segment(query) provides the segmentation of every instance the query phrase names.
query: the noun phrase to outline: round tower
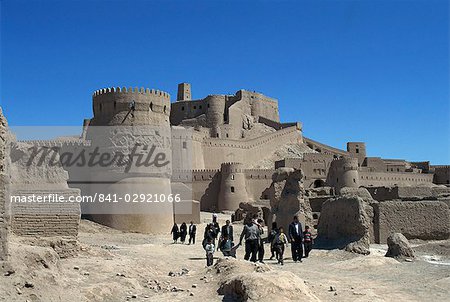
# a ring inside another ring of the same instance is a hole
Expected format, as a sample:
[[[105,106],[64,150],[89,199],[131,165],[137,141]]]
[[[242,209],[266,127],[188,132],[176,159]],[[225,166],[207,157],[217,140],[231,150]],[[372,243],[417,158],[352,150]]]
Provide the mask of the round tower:
[[[170,113],[170,97],[168,93],[160,91],[141,88],[107,88],[96,91],[93,95],[93,106],[94,116],[86,133],[86,138],[91,141],[90,151],[98,154],[98,162],[89,167],[89,196],[107,197],[108,199],[85,206],[83,212],[89,215],[93,220],[117,229],[145,233],[160,233],[165,232],[173,225],[173,196],[171,196],[171,159],[172,155],[169,117]]]
[[[208,127],[210,128],[210,133],[211,137],[220,137],[220,127],[224,124],[225,106],[226,100],[224,95],[209,95],[205,100],[207,108],[206,114]]]
[[[239,204],[242,202],[248,202],[248,197],[246,189],[246,180],[244,171],[244,165],[241,163],[223,163],[221,166],[221,181],[219,197],[218,204],[218,211],[226,210],[233,211],[239,208]]]
[[[109,88],[97,90],[93,95],[93,109],[94,117],[89,124],[92,126],[139,126],[162,125],[170,126],[169,120],[170,112],[170,95],[165,92],[153,89],[117,87],[118,88]]]
[[[342,158],[335,160],[331,163],[329,178],[327,182],[336,188],[336,191],[340,191],[341,188],[346,187],[354,187],[358,188],[359,186],[358,158],[348,157],[342,157]]]

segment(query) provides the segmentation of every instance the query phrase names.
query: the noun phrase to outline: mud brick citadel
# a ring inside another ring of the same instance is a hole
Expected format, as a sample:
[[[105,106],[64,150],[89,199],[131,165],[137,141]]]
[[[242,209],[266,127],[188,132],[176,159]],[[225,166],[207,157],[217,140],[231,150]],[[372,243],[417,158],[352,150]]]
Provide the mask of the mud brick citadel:
[[[303,220],[317,228],[320,236],[331,240],[343,237],[358,237],[352,241],[385,242],[390,232],[401,232],[410,238],[433,239],[449,239],[450,166],[435,166],[427,162],[410,162],[405,160],[367,157],[365,142],[347,142],[346,150],[338,149],[303,136],[301,122],[280,123],[277,100],[256,92],[240,90],[233,95],[209,95],[201,99],[192,99],[191,84],[181,82],[178,86],[177,98],[171,102],[170,94],[158,90],[119,87],[96,90],[93,95],[93,118],[84,120],[82,133],[75,137],[66,137],[48,141],[17,141],[8,131],[6,121],[2,115],[2,147],[0,151],[2,185],[0,211],[0,233],[1,239],[0,258],[6,254],[7,234],[51,236],[76,236],[80,213],[95,221],[118,229],[148,233],[168,232],[174,221],[200,221],[200,211],[229,212],[235,221],[243,219],[250,213],[258,213],[269,226],[273,220],[283,224],[295,214],[300,214]],[[27,152],[27,146],[45,147],[59,154],[91,149],[93,145],[106,149],[117,148],[127,154],[133,144],[158,141],[157,150],[168,154],[171,164],[156,171],[138,169],[124,178],[123,168],[115,166],[89,172],[89,177],[78,167],[30,167],[15,159],[15,154]],[[154,206],[150,211],[142,208],[132,213],[101,209],[93,209],[86,205],[71,204],[53,205],[33,205],[10,204],[6,195],[57,192],[68,195],[91,195],[96,192],[119,193],[125,190],[136,192],[169,194],[175,192],[184,192],[180,203]],[[101,135],[103,141],[94,133],[99,126],[111,126]],[[361,230],[352,229],[356,225],[363,225]],[[106,181],[95,183],[98,178]]]

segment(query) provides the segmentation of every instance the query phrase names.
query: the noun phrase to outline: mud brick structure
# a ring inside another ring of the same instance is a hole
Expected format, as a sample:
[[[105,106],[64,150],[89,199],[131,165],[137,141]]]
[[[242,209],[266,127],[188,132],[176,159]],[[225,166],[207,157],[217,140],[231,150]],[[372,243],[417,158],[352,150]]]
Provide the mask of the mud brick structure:
[[[8,148],[8,135],[7,122],[4,116],[1,107],[0,109],[0,261],[4,261],[7,260],[8,254],[8,227],[9,223],[7,197],[8,197],[7,190],[8,182],[9,184],[7,165],[8,158],[7,154]]]
[[[174,221],[199,219],[199,211],[237,211],[241,203],[256,204],[267,203],[274,185],[273,176],[279,168],[301,170],[302,179],[296,180],[302,188],[293,201],[308,205],[308,223],[315,225],[320,218],[321,205],[328,199],[336,197],[345,188],[368,188],[375,201],[403,200],[431,200],[449,202],[449,166],[436,166],[426,162],[410,162],[400,159],[386,159],[368,156],[365,142],[347,142],[345,150],[333,147],[303,136],[303,124],[297,121],[284,123],[280,121],[278,100],[261,93],[242,89],[233,94],[214,94],[195,99],[190,83],[180,83],[175,101],[168,93],[154,89],[115,87],[99,89],[92,94],[93,116],[82,121],[83,131],[73,136],[44,141],[18,142],[15,147],[29,144],[50,148],[62,156],[66,153],[92,152],[96,147],[102,152],[119,152],[131,157],[134,146],[155,146],[155,152],[163,153],[168,164],[156,169],[133,165],[129,171],[117,164],[85,170],[81,167],[70,165],[61,160],[62,167],[54,173],[46,174],[22,165],[16,178],[12,172],[12,184],[19,184],[24,175],[20,171],[31,172],[45,180],[31,188],[27,182],[27,195],[39,190],[45,183],[55,184],[43,189],[68,195],[81,193],[84,197],[99,194],[155,193],[169,196],[178,187],[186,188],[181,206],[168,203],[150,204],[138,204],[124,208],[117,204],[97,204],[82,205],[81,212],[92,220],[121,230],[148,233],[167,233]],[[14,205],[11,216],[12,230],[17,234],[47,233],[74,235],[78,209],[65,206],[66,216],[58,215],[59,207],[46,208],[39,219],[27,211],[37,212],[41,210]],[[442,204],[405,204],[398,206],[405,206],[414,218],[421,221],[415,213],[418,208],[443,220],[445,215],[437,214],[436,207],[445,212]],[[398,229],[389,207],[389,203],[379,203],[380,229]],[[272,209],[272,213],[289,217],[292,213],[285,209]],[[287,201],[280,195],[276,204],[283,204]],[[152,154],[147,148],[138,153],[144,155]],[[385,238],[388,231],[380,231],[379,238]],[[5,197],[1,199],[0,209],[3,213]],[[58,227],[70,221],[66,230]],[[47,178],[56,173],[58,181]],[[23,192],[23,188],[15,188],[16,192]],[[186,208],[192,209],[191,213],[185,213]]]
[[[433,240],[448,239],[450,236],[450,214],[449,207],[445,203],[437,201],[386,201],[375,204],[374,209],[375,209],[374,228],[375,242],[380,243],[385,243],[390,234],[398,232],[403,234],[406,238],[411,239]]]
[[[42,236],[46,237],[53,236],[76,237],[78,235],[78,231],[80,216],[80,207],[78,203],[47,203],[43,204],[35,203],[31,204],[17,203],[13,203],[11,207],[11,229],[14,234],[22,236]],[[79,195],[79,190],[74,189],[60,192],[53,191],[50,193],[42,193],[42,196],[50,194],[59,194],[66,197]],[[16,192],[16,194],[23,196],[34,194],[29,192]]]

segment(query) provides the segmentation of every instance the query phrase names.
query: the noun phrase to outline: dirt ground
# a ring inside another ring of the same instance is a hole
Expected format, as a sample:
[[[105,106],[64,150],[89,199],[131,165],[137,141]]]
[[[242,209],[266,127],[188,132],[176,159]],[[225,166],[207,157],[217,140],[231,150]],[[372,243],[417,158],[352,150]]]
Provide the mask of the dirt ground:
[[[186,301],[227,301],[217,293],[220,277],[213,267],[207,268],[204,252],[201,245],[205,224],[198,225],[197,240],[195,245],[172,244],[171,234],[154,236],[116,231],[82,219],[79,237],[79,251],[77,256],[69,255],[53,244],[41,240],[12,237],[10,246],[11,262],[3,271],[0,277],[0,301]],[[372,245],[370,256],[361,256],[338,250],[313,250],[311,255],[301,263],[292,263],[289,248],[285,254],[287,258],[284,266],[277,265],[275,260],[269,260],[269,248],[266,244],[265,266],[274,271],[289,271],[299,276],[318,299],[324,301],[450,301],[450,241],[428,242],[412,241],[417,258],[410,262],[383,257],[388,247],[384,245]],[[235,229],[235,242],[243,225],[236,224]],[[202,213],[202,221],[211,220],[211,213]],[[243,260],[243,247],[237,249],[237,258]],[[220,214],[219,223],[223,224],[227,216]],[[216,252],[215,258],[223,258],[220,252]]]

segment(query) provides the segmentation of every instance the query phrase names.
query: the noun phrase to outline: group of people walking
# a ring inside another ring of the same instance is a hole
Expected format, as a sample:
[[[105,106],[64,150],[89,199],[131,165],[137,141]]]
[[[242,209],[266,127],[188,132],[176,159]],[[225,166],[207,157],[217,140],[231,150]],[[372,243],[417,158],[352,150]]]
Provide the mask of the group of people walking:
[[[184,244],[186,239],[187,234],[189,234],[189,239],[188,244],[195,244],[196,230],[196,225],[193,224],[193,221],[191,221],[189,227],[187,225],[184,221],[179,228],[175,222],[171,230],[171,232],[173,239],[173,243],[178,243],[178,238],[182,244]]]
[[[302,258],[308,257],[313,245],[313,238],[308,226],[303,230],[302,225],[299,220],[298,216],[294,216],[286,234],[283,227],[278,227],[276,222],[273,223],[270,231],[268,237],[263,238],[264,232],[264,221],[256,215],[246,221],[241,234],[237,245],[234,244],[234,230],[229,219],[221,228],[217,220],[217,214],[213,214],[212,222],[206,225],[202,242],[202,245],[206,253],[207,266],[211,266],[213,263],[214,252],[220,250],[224,256],[236,257],[236,251],[245,238],[245,250],[244,259],[254,262],[264,262],[264,244],[269,242],[271,254],[270,260],[276,258],[279,264],[283,265],[285,248],[290,244],[291,248],[292,258],[295,263],[302,262]],[[171,232],[173,236],[173,242],[177,243],[179,238],[184,245],[188,233],[189,235],[189,244],[195,244],[196,227],[191,220],[189,227],[183,222],[180,227],[175,223]]]
[[[309,226],[305,226],[305,230],[303,232],[302,226],[298,218],[298,216],[294,216],[292,223],[289,225],[288,236],[284,232],[284,228],[280,227],[278,228],[276,223],[274,222],[272,226],[271,232],[268,239],[271,245],[271,260],[275,257],[282,266],[284,263],[284,255],[285,247],[290,241],[291,247],[292,258],[294,262],[302,262],[302,257],[307,258],[308,257],[313,245],[313,238]]]
[[[217,215],[213,214],[212,222],[207,225],[205,229],[203,242],[202,243],[206,253],[207,262],[207,266],[213,265],[213,256],[216,249],[216,240],[218,240],[217,246],[217,250],[220,250],[224,256],[236,257],[236,252],[237,246],[234,245],[234,232],[230,220],[227,220],[225,225],[223,225],[221,229],[217,221]]]

